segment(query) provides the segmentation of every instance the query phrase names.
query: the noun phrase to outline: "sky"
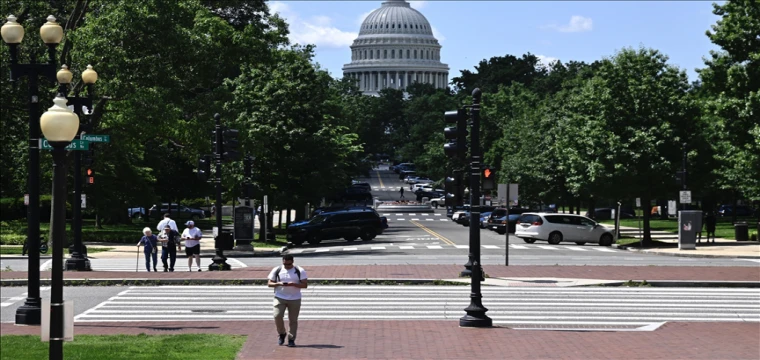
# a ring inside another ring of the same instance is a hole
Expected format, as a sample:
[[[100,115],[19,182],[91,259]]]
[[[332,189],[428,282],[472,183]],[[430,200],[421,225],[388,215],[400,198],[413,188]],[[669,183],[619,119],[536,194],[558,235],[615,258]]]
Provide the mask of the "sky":
[[[420,11],[432,25],[434,34],[442,46],[441,59],[450,66],[449,78],[459,76],[462,69],[472,70],[483,59],[510,54],[518,57],[529,52],[548,63],[556,59],[565,62],[573,60],[589,62],[611,56],[624,47],[647,47],[656,49],[669,56],[671,64],[687,71],[690,81],[698,80],[695,69],[705,67],[702,58],[709,55],[709,50],[718,50],[704,34],[720,18],[712,14],[712,1],[440,1],[409,1],[412,7]],[[360,24],[369,13],[381,6],[382,1],[269,1],[270,10],[285,18],[289,25],[291,42],[316,45],[316,62],[336,77],[342,77],[342,66],[350,61],[350,46],[358,34]]]

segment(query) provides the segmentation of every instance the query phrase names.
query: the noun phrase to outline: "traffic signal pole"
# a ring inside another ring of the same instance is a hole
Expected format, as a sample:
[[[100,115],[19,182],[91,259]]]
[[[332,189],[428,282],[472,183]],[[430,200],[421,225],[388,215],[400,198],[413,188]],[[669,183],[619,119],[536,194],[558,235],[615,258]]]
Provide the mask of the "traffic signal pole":
[[[217,235],[215,239],[215,255],[212,260],[214,264],[210,264],[208,269],[211,271],[224,270],[230,270],[230,266],[226,262],[226,258],[223,254],[223,250],[219,240],[217,238],[222,237],[222,204],[223,200],[222,193],[222,167],[223,147],[222,143],[223,139],[222,133],[221,118],[220,114],[214,114],[215,124],[215,152],[216,180],[216,219],[215,217],[217,231]]]
[[[470,179],[470,237],[469,250],[472,262],[470,305],[464,309],[467,314],[460,319],[460,327],[492,327],[492,319],[485,314],[489,310],[482,305],[481,282],[483,278],[483,272],[480,261],[480,227],[478,226],[480,217],[480,195],[481,159],[479,139],[480,105],[482,91],[477,87],[472,93],[471,120],[471,148]]]

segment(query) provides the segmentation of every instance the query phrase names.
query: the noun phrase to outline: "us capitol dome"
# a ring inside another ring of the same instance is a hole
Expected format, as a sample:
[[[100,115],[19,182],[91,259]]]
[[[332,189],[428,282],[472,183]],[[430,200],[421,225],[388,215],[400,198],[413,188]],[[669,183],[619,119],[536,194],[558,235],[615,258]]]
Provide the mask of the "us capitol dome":
[[[434,36],[429,21],[418,11],[410,7],[409,3],[404,0],[388,0],[366,17],[361,26],[359,34],[351,46],[351,62],[343,66],[344,77],[354,79],[364,94],[377,96],[379,91],[384,88],[405,90],[408,85],[416,82],[432,84],[435,88],[445,89],[448,84],[449,66],[440,61],[441,46]]]

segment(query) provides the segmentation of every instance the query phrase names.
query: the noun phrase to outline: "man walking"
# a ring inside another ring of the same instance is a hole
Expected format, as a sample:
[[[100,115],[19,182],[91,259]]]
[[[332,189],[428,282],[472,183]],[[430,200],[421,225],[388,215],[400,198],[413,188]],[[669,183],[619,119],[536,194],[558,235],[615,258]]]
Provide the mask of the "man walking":
[[[287,254],[282,257],[282,265],[275,268],[271,271],[268,277],[268,287],[275,288],[274,309],[274,317],[277,333],[278,331],[278,345],[283,345],[287,335],[288,338],[288,347],[294,347],[297,334],[298,322],[298,318],[301,306],[301,288],[307,288],[308,283],[306,271],[302,268],[294,265],[294,259],[292,255]],[[289,333],[286,329],[283,320],[286,308],[288,312],[289,324]]]
[[[404,187],[401,187],[400,190],[400,199],[404,199]]]
[[[168,224],[164,226],[164,231],[158,238],[162,245],[162,253],[161,258],[163,265],[163,271],[166,272],[168,271],[173,272],[176,261],[176,254],[178,250],[181,251],[180,238],[180,234],[171,228]],[[167,265],[167,257],[171,261]]]
[[[170,218],[170,214],[165,212],[163,220],[160,221],[157,226],[157,231],[158,235],[163,233],[166,226],[168,225],[173,231],[178,232],[178,229],[176,223],[173,219]]]
[[[185,252],[188,257],[188,270],[192,272],[192,262],[194,256],[195,258],[197,267],[198,267],[197,271],[201,272],[200,257],[200,241],[202,237],[202,231],[198,228],[194,226],[194,222],[191,220],[186,223],[187,228],[183,232],[181,237],[185,242]]]

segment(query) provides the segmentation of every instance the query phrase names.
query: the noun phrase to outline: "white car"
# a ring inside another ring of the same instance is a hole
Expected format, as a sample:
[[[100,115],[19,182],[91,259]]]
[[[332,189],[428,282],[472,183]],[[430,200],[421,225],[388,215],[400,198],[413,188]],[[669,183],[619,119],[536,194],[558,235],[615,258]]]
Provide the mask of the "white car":
[[[602,246],[610,246],[615,242],[614,229],[608,228],[587,217],[573,214],[535,213],[523,213],[517,221],[515,235],[521,238],[528,243],[533,243],[537,240],[548,241],[549,244],[558,244],[561,242],[574,242],[579,245],[583,245],[588,242],[593,243],[597,243]]]
[[[444,206],[445,204],[445,196],[443,196],[439,198],[430,199],[429,202],[433,207]]]

